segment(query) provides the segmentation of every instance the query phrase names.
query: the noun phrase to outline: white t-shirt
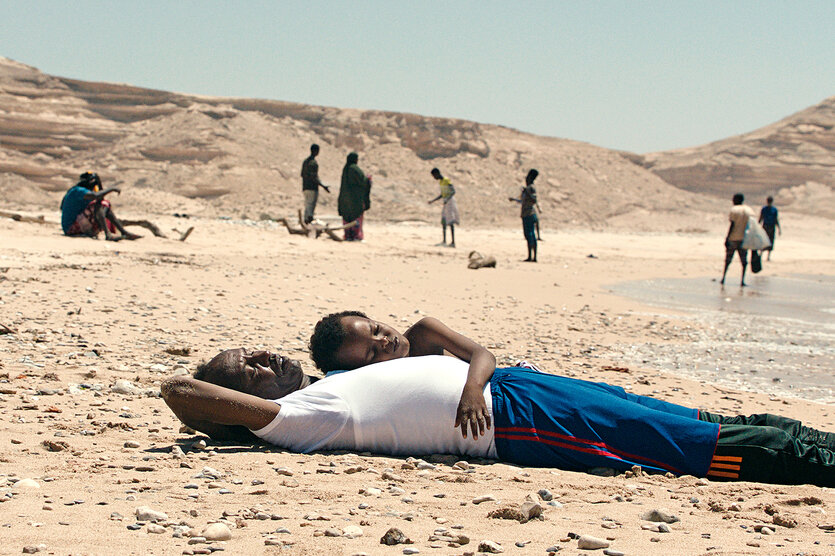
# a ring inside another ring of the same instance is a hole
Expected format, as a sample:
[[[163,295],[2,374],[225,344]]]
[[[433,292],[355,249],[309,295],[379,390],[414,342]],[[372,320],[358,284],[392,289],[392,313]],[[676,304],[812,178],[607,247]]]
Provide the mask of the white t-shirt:
[[[729,220],[733,223],[733,227],[728,237],[728,241],[742,241],[744,237],[745,229],[749,219],[755,216],[754,211],[746,205],[735,205],[731,210],[729,216]]]
[[[269,425],[253,432],[265,441],[301,453],[324,449],[343,449],[395,455],[422,455],[439,453],[492,458],[496,457],[493,429],[474,443],[468,431],[468,439],[462,438],[460,427],[454,428],[456,411],[466,379],[469,364],[453,357],[434,355],[396,359],[328,377],[275,401],[280,405],[279,413]],[[484,389],[485,400],[492,419],[492,399],[489,384]]]

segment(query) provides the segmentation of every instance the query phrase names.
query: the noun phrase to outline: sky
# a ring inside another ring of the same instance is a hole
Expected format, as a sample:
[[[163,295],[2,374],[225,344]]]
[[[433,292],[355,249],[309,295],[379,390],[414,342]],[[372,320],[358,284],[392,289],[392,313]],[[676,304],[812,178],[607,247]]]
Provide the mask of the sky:
[[[106,81],[193,94],[263,98],[339,107],[399,111],[503,125],[532,133],[588,142],[599,146],[642,153],[698,145],[757,129],[835,95],[835,1],[654,1],[453,1],[243,1],[3,0],[0,4],[0,55],[35,67],[48,74],[91,81]]]

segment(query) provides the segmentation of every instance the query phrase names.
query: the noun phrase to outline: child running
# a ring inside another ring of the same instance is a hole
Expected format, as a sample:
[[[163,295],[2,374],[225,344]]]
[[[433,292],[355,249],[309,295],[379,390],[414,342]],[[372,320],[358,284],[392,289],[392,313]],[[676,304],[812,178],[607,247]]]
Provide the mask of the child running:
[[[490,415],[485,402],[484,390],[496,367],[496,359],[490,351],[468,338],[452,330],[437,319],[430,317],[425,317],[413,325],[402,334],[390,326],[372,319],[360,311],[344,311],[328,315],[317,323],[309,343],[310,355],[317,367],[324,372],[351,370],[375,363],[399,358],[429,355],[443,355],[445,350],[454,356],[469,363],[467,378],[457,409],[454,427],[461,426],[462,437],[466,438],[468,427],[474,441],[491,427]]]

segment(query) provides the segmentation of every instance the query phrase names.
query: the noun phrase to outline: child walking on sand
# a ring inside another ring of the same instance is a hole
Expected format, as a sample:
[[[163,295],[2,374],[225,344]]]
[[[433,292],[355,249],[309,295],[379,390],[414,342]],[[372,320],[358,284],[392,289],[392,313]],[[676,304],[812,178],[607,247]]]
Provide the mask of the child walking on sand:
[[[466,439],[468,427],[474,440],[491,427],[490,415],[485,403],[484,390],[496,367],[496,359],[490,351],[468,338],[452,330],[437,319],[430,317],[425,317],[413,325],[402,334],[390,326],[372,319],[359,311],[344,311],[328,315],[318,322],[309,343],[310,356],[318,367],[324,372],[351,370],[371,364],[398,358],[431,355],[443,355],[445,350],[454,356],[469,363],[467,378],[457,410],[454,427],[461,426],[462,435]]]

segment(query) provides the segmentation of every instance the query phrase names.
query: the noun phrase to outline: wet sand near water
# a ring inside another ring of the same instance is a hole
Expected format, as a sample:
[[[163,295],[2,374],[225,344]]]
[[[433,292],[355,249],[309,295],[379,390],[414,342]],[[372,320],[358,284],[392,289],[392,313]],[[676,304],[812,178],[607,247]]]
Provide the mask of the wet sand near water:
[[[621,283],[611,287],[612,291],[650,305],[686,311],[685,321],[693,324],[684,342],[674,345],[665,345],[652,342],[633,345],[619,345],[613,348],[629,362],[676,370],[691,378],[704,378],[737,388],[798,397],[831,403],[835,397],[835,277],[806,275],[771,276],[755,275],[748,279],[749,287],[719,286],[715,281],[698,278],[683,279],[665,278]]]

